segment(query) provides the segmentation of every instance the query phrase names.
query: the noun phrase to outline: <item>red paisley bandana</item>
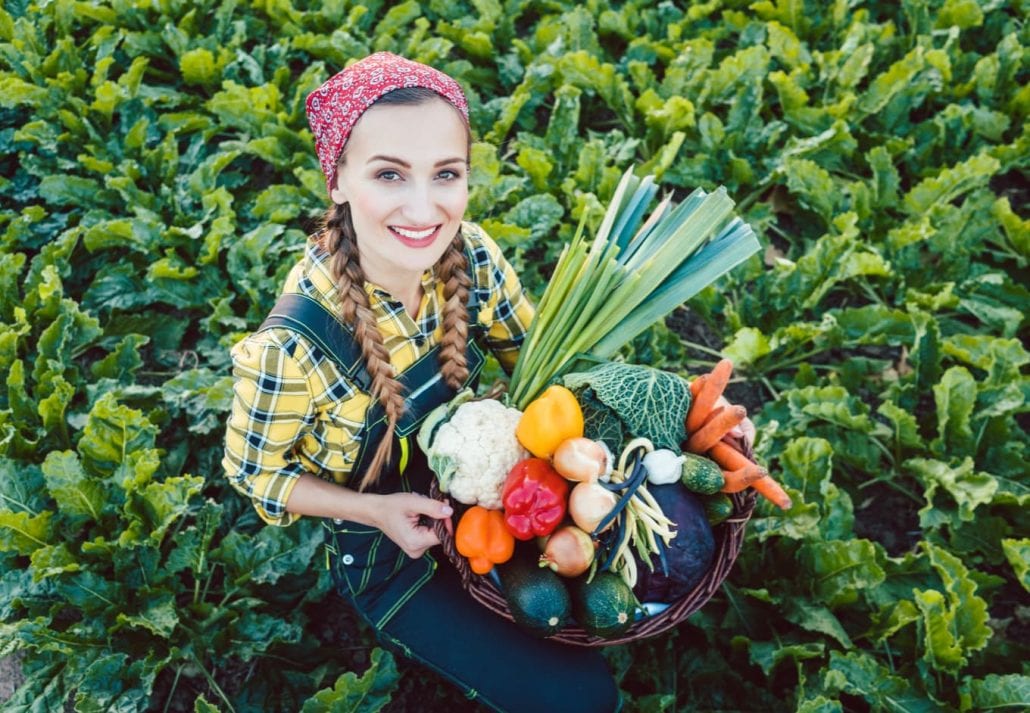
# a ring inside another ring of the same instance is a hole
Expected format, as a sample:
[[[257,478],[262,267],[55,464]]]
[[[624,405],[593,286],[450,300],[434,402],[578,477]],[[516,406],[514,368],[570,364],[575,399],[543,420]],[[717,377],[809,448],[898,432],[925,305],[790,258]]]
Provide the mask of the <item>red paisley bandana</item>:
[[[306,114],[315,139],[316,152],[330,192],[335,184],[337,163],[349,134],[360,117],[372,104],[385,94],[396,89],[408,87],[420,87],[433,90],[459,110],[467,124],[468,120],[468,105],[463,90],[455,80],[442,72],[426,65],[406,59],[388,52],[379,52],[365,58],[336,74],[311,93],[306,100]]]

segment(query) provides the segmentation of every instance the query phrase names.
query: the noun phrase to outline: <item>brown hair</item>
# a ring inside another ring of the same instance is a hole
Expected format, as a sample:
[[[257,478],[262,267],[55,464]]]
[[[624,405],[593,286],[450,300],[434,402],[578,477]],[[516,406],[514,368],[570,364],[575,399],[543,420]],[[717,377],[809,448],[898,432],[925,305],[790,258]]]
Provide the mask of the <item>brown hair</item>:
[[[376,483],[388,463],[397,422],[403,413],[405,401],[401,383],[396,379],[386,346],[368,301],[349,204],[333,204],[326,214],[320,240],[322,245],[331,256],[330,268],[341,298],[341,319],[352,328],[371,380],[371,397],[382,405],[387,419],[387,430],[377,447],[373,458],[358,486],[359,491]],[[437,277],[444,284],[443,335],[439,353],[442,377],[451,388],[459,389],[469,375],[465,354],[468,335],[468,313],[466,308],[471,281],[468,275],[463,236],[460,229],[437,264]],[[418,87],[399,89],[385,95],[376,103],[419,105],[441,97],[431,90]],[[343,164],[342,155],[337,164]]]

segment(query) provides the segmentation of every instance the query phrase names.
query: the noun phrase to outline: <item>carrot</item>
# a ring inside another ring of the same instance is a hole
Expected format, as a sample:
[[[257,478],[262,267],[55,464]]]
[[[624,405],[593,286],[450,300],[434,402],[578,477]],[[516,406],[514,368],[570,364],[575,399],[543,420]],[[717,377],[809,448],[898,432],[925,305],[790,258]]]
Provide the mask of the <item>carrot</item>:
[[[686,424],[687,433],[693,433],[701,427],[711,410],[715,407],[727,384],[733,368],[732,362],[727,359],[722,359],[717,363],[701,386],[688,414]]]
[[[708,374],[702,374],[690,382],[690,390],[692,399],[696,399],[703,385],[708,379]]]
[[[711,447],[708,452],[708,456],[718,464],[725,470],[738,470],[753,463],[738,451],[728,444],[720,441]]]
[[[751,483],[751,487],[782,510],[789,510],[792,506],[792,502],[790,498],[780,485],[770,476],[767,475]]]
[[[750,464],[737,470],[729,471],[723,471],[725,484],[720,490],[724,493],[736,493],[742,491],[759,479],[768,475],[768,471],[763,467],[754,464]]]
[[[718,442],[708,451],[708,456],[727,471],[734,471],[742,469],[754,464],[742,454],[731,446],[723,442]],[[782,509],[787,511],[792,505],[792,501],[780,485],[767,473],[751,483],[750,487],[754,488],[758,493]]]
[[[711,411],[710,411],[703,424],[702,423],[702,427],[709,422],[714,418],[724,411],[724,407],[718,406]]]
[[[724,409],[708,421],[691,435],[687,443],[687,450],[694,453],[705,453],[733,428],[743,421],[747,414],[746,409],[738,405]]]

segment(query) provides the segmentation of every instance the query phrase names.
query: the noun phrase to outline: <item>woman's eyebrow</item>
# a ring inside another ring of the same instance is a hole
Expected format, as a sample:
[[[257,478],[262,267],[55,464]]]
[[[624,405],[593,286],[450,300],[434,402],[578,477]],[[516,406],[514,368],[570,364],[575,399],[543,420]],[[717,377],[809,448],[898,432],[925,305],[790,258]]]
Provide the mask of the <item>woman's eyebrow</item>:
[[[404,167],[410,169],[411,165],[407,162],[399,158],[378,154],[369,158],[367,163],[371,163],[374,161],[379,160],[394,163]],[[433,167],[439,167],[454,163],[465,163],[467,159],[460,157],[454,157],[437,161]]]
[[[452,164],[460,164],[464,165],[468,163],[467,158],[457,157],[446,159],[439,161],[434,164],[434,168],[440,168],[440,167]]]

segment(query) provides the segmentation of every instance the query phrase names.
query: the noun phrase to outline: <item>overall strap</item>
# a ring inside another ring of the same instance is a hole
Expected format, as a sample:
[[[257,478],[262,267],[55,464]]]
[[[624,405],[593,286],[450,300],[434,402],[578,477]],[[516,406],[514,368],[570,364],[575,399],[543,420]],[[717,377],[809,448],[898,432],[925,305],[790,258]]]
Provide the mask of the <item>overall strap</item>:
[[[362,390],[368,392],[371,387],[372,380],[365,367],[360,348],[355,340],[352,330],[319,302],[304,294],[282,294],[270,313],[259,328],[258,332],[278,327],[290,329],[300,334],[316,345],[332,358],[340,370]]]

